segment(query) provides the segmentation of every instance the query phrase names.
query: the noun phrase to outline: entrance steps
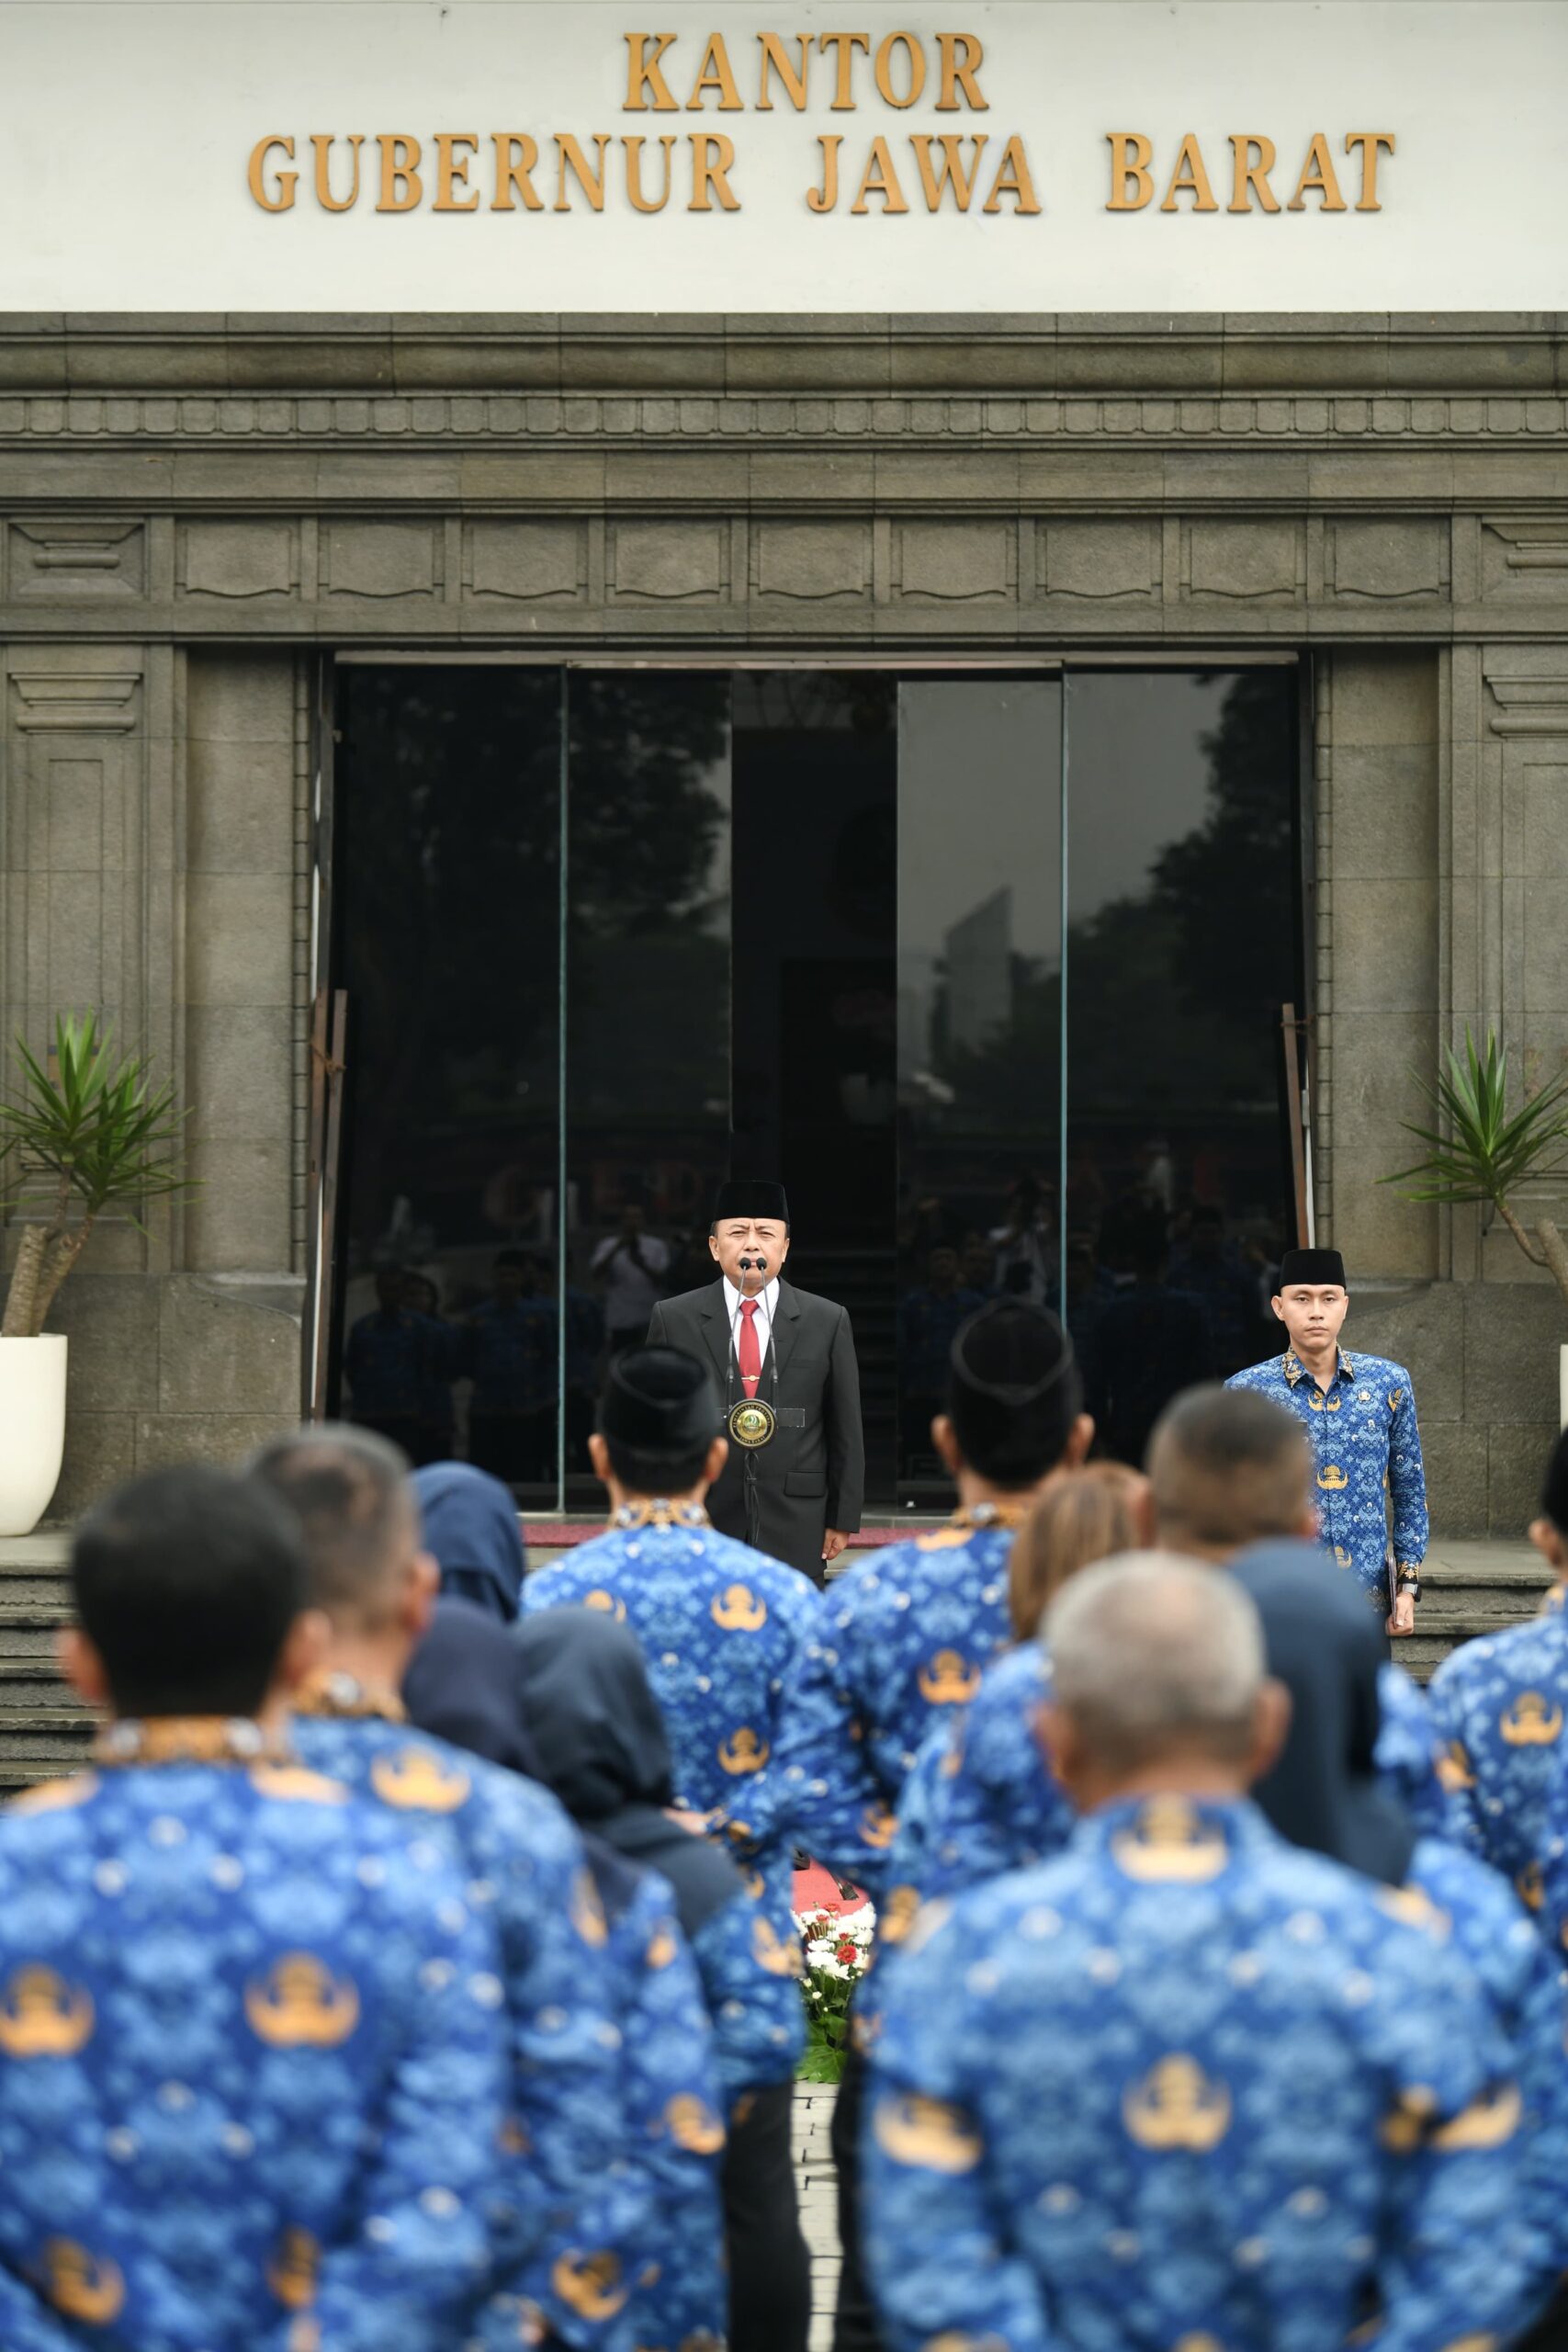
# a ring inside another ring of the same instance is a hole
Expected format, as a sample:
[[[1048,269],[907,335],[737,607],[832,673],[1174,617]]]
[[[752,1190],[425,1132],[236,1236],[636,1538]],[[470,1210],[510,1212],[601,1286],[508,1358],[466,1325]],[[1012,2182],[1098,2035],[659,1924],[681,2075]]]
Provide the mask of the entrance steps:
[[[71,1619],[67,1574],[68,1533],[49,1529],[26,1538],[0,1539],[0,1792],[70,1771],[82,1763],[94,1726],[93,1713],[74,1698],[60,1677],[55,1661],[56,1635]],[[1550,1579],[1543,1564],[1529,1545],[1489,1542],[1436,1542],[1427,1557],[1417,1634],[1396,1647],[1397,1659],[1423,1681],[1457,1643],[1499,1630],[1536,1613]],[[552,1547],[536,1542],[529,1547],[532,1566],[543,1566]],[[897,1532],[910,1532],[910,1521],[900,1521]]]

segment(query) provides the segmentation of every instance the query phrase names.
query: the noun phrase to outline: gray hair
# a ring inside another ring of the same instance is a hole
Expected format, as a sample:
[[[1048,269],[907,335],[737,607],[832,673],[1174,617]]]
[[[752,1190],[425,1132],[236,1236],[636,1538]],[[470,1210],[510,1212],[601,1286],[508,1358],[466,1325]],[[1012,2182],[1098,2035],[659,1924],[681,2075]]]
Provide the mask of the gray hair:
[[[405,1457],[400,1449],[374,1431],[348,1424],[308,1426],[263,1446],[248,1464],[248,1476],[280,1498],[300,1524],[308,1560],[308,1601],[337,1620],[377,1628],[388,1613],[396,1574],[418,1539],[419,1517]]]
[[[1237,1760],[1247,1754],[1266,1669],[1262,1627],[1254,1603],[1225,1572],[1167,1552],[1125,1553],[1082,1570],[1063,1588],[1047,1612],[1043,1627],[1056,1703],[1073,1719],[1100,1767],[1118,1771],[1138,1770],[1177,1748],[1200,1748],[1220,1759]]]

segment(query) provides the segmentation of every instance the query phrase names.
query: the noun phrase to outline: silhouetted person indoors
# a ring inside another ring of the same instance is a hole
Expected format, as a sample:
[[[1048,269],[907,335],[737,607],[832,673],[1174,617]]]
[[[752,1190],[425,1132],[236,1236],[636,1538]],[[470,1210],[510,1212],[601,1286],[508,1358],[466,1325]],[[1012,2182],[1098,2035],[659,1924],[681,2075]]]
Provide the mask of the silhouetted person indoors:
[[[1106,1454],[1136,1467],[1143,1464],[1149,1436],[1163,1408],[1179,1390],[1213,1376],[1212,1344],[1207,1315],[1200,1298],[1168,1285],[1164,1227],[1152,1217],[1139,1221],[1129,1238],[1134,1280],[1109,1302],[1086,1338],[1084,1369],[1086,1402],[1095,1419],[1099,1445]]]
[[[355,1320],[344,1343],[344,1370],[349,1387],[349,1408],[355,1422],[383,1434],[415,1462],[429,1459],[437,1433],[431,1426],[433,1408],[444,1384],[450,1420],[450,1364],[442,1330],[412,1303],[412,1279],[400,1267],[381,1267],[375,1274],[378,1306]]]
[[[546,1286],[545,1271],[536,1258],[521,1250],[500,1252],[493,1268],[493,1295],[475,1307],[465,1334],[461,1363],[474,1383],[469,1410],[469,1456],[476,1464],[513,1486],[548,1487],[555,1479],[558,1371],[557,1300]]]

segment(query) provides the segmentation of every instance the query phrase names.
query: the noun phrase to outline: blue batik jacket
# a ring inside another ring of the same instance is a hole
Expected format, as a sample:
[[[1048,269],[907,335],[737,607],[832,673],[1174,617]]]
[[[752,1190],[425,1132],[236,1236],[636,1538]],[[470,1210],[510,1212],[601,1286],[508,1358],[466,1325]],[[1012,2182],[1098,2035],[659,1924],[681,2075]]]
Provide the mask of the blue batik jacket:
[[[886,1883],[893,1823],[921,1744],[934,1726],[974,1701],[987,1666],[1012,1637],[1008,1611],[1008,1557],[1021,1512],[984,1507],[958,1512],[946,1525],[862,1558],[829,1588],[807,1656],[797,1703],[791,1711],[783,1758],[790,1811],[802,1840],[818,1858],[877,1893]],[[871,1807],[863,1777],[849,1781],[842,1770],[846,1745],[870,1774]]]
[[[486,2212],[507,2083],[495,1937],[444,1849],[415,1823],[267,1748],[254,1724],[117,1725],[109,1753],[141,1758],[39,1787],[0,1816],[0,2338],[8,2352],[60,2352],[63,2345],[136,2352],[450,2352],[488,2270]]]
[[[328,1674],[299,1697],[292,1732],[305,1760],[384,1806],[447,1853],[498,1939],[505,2018],[513,2057],[506,2139],[494,2154],[488,2209],[494,2256],[491,2284],[536,2302],[565,2342],[588,2351],[618,2341],[633,2247],[641,2246],[652,2199],[643,2140],[617,2128],[624,2034],[604,1952],[606,1930],[577,1829],[553,1796],[539,1786],[405,1724],[396,1698],[369,1691],[344,1676]]]
[[[1542,1913],[1542,1868],[1549,1838],[1565,1825],[1553,1820],[1551,1797],[1559,1775],[1568,1691],[1568,1618],[1559,1611],[1463,1645],[1441,1663],[1428,1686],[1427,1699],[1441,1749],[1439,1767],[1446,1787],[1458,1801],[1468,1846],[1506,1875],[1531,1911]]]
[[[623,2146],[652,2177],[652,2197],[647,2221],[621,2271],[578,2272],[606,2305],[616,2303],[631,2346],[676,2348],[722,2337],[727,2330],[728,2297],[718,2168],[726,2139],[722,2091],[704,1994],[694,1957],[677,1923],[671,1889],[655,1871],[624,1868],[615,1874],[630,1887],[629,1899],[608,1904],[606,1958],[621,2035],[622,2065],[616,2110]],[[531,2340],[526,2298],[500,2298],[486,2315],[483,2352],[506,2352]]]
[[[1217,2344],[1230,2352],[1321,2352],[1376,2313],[1379,2352],[1424,2352],[1517,2329],[1540,2306],[1545,2256],[1522,2151],[1523,2097],[1485,1993],[1448,1941],[1405,1916],[1410,1899],[1281,1843],[1250,1805],[1165,1799],[1114,1804],[1081,1824],[1065,1855],[979,1889],[958,1910],[929,1905],[884,1986],[864,2144],[867,2263],[892,2352],[912,2352],[947,2335],[1007,2352],[1152,2352]]]
[[[1397,1566],[1418,1569],[1426,1553],[1429,1530],[1423,1462],[1410,1374],[1400,1363],[1369,1355],[1339,1352],[1337,1372],[1325,1393],[1292,1350],[1234,1375],[1225,1385],[1260,1393],[1297,1416],[1306,1431],[1313,1456],[1319,1524],[1323,1542],[1378,1607],[1388,1608],[1386,1562],[1391,1544]]]
[[[1036,1719],[1051,1690],[1049,1661],[1038,1642],[1007,1652],[987,1671],[972,1705],[930,1733],[906,1784],[887,1879],[886,1906],[907,1920],[913,1900],[944,1897],[1060,1851],[1071,1837],[1077,1816],[1052,1772],[1036,1734]],[[1378,1676],[1382,1719],[1374,1755],[1379,1776],[1405,1804],[1417,1827],[1428,1836],[1456,1838],[1462,1833],[1455,1804],[1439,1777],[1436,1731],[1421,1692],[1402,1669],[1384,1664]]]
[[[792,1913],[792,1833],[777,1761],[822,1603],[809,1579],[714,1530],[702,1513],[654,1504],[627,1514],[637,1522],[615,1527],[524,1581],[524,1612],[572,1604],[609,1611],[637,1637],[671,1744],[678,1803],[709,1819],[744,1856],[748,1892],[754,1905],[748,1926],[753,1958],[763,1975],[784,1984],[800,1971],[800,1950]],[[773,2055],[773,2080],[787,2079],[804,2045],[804,2010],[792,1987],[771,2017],[754,2013]],[[842,1728],[838,1762],[846,1777],[854,1770]]]

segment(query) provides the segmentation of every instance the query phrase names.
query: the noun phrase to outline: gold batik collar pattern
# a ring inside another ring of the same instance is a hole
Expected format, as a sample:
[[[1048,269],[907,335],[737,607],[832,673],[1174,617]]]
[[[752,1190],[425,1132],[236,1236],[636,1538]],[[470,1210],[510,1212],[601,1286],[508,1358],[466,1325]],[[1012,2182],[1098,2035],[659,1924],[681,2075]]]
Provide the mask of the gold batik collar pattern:
[[[365,1684],[347,1671],[327,1668],[311,1673],[299,1688],[289,1702],[292,1713],[314,1719],[360,1720],[374,1719],[395,1723],[406,1722],[406,1712],[398,1695],[383,1686]]]
[[[1017,1529],[1024,1523],[1032,1508],[1032,1498],[1012,1503],[985,1502],[960,1508],[953,1513],[948,1522],[950,1526],[965,1530],[978,1530],[994,1526],[1005,1529]]]
[[[660,1498],[644,1498],[624,1505],[613,1513],[608,1524],[615,1530],[634,1530],[648,1527],[681,1527],[693,1529],[705,1527],[712,1523],[702,1505]]]
[[[100,1730],[92,1746],[94,1763],[106,1768],[184,1764],[229,1764],[252,1768],[258,1764],[293,1764],[297,1759],[282,1730],[265,1727],[251,1718],[195,1715],[119,1720]]]
[[[1292,1389],[1304,1378],[1309,1376],[1306,1367],[1292,1349],[1287,1351],[1282,1360],[1284,1376]],[[1335,1378],[1342,1377],[1352,1381],[1356,1376],[1352,1358],[1339,1350]]]

